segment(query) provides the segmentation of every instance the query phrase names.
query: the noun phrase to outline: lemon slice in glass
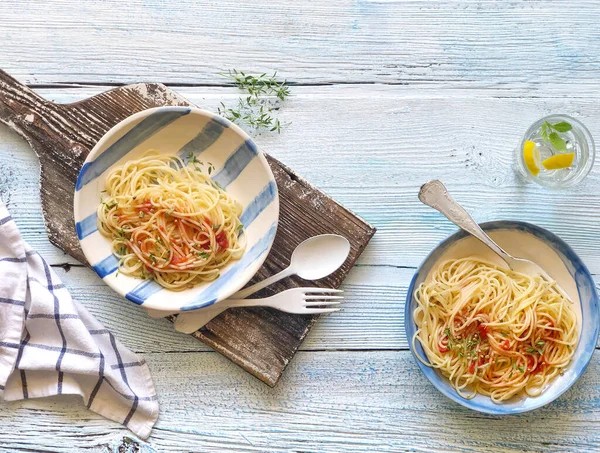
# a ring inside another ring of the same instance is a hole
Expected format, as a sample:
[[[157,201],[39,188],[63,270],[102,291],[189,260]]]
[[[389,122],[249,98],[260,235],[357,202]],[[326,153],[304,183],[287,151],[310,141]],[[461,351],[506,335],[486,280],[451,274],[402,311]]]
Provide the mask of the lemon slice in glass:
[[[526,166],[529,171],[533,176],[537,176],[540,171],[540,164],[541,158],[539,150],[536,146],[535,142],[527,140],[524,145],[523,150],[523,154],[524,162]]]
[[[565,153],[563,154],[558,154],[553,156],[546,159],[542,162],[543,167],[547,170],[554,170],[566,168],[570,167],[573,163],[575,155],[575,153]]]

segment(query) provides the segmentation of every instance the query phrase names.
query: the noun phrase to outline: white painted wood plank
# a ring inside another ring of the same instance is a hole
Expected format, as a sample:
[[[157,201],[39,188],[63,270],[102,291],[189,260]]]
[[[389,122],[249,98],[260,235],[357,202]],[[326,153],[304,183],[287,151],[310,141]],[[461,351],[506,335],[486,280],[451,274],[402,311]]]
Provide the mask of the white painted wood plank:
[[[580,190],[559,195],[532,187],[520,188],[509,169],[510,151],[525,127],[539,115],[560,110],[580,116],[598,138],[598,32],[599,2],[380,1],[256,2],[227,0],[222,2],[107,1],[103,2],[44,1],[29,5],[9,0],[0,3],[0,59],[3,68],[27,83],[120,83],[147,80],[197,84],[222,84],[218,72],[231,67],[260,71],[279,70],[282,76],[299,83],[364,82],[399,83],[409,86],[298,87],[281,113],[292,125],[280,136],[258,136],[258,144],[380,228],[360,263],[377,265],[355,268],[348,278],[346,311],[320,320],[305,343],[303,349],[405,348],[402,319],[406,286],[413,270],[393,266],[416,266],[433,245],[453,230],[445,221],[416,201],[417,186],[432,176],[441,177],[478,219],[509,218],[528,220],[550,228],[572,244],[594,272],[600,273],[600,257],[596,254],[599,226],[598,169]],[[443,399],[424,379],[407,351],[300,352],[277,388],[271,390],[215,353],[204,352],[199,342],[173,332],[165,321],[152,321],[115,296],[88,270],[75,269],[62,276],[74,293],[131,348],[144,352],[153,372],[162,405],[161,419],[149,443],[159,451],[254,452],[543,451],[596,451],[600,450],[598,357],[575,389],[551,406],[529,415],[504,418],[480,416]],[[83,409],[77,399],[52,399],[0,405],[0,451],[100,451],[128,431]],[[37,190],[37,162],[26,145],[0,125],[0,190],[27,239],[54,264],[70,260],[48,244],[42,227]],[[214,109],[221,99],[234,99],[234,89],[179,89],[194,102]],[[78,99],[100,88],[47,91],[58,100]]]
[[[283,76],[300,83],[371,82],[425,84],[435,82],[471,86],[523,83],[533,86],[549,82],[567,85],[582,83],[598,86],[600,41],[596,24],[600,21],[600,12],[597,1],[558,2],[500,1],[391,0],[297,1],[274,0],[262,2],[230,0],[216,2],[189,0],[176,2],[100,0],[84,2],[69,0],[43,0],[30,5],[16,0],[3,0],[0,6],[0,59],[4,69],[29,83],[89,82],[100,83],[136,82],[140,79],[172,83],[219,84],[219,72],[229,68],[259,71],[279,70]]]
[[[407,288],[414,270],[370,266],[353,268],[344,284],[345,298],[342,312],[321,317],[302,345],[300,350],[375,349],[407,349],[404,331],[404,308]],[[169,320],[149,318],[141,308],[118,295],[102,282],[91,269],[78,267],[67,272],[57,268],[58,275],[68,287],[74,299],[78,300],[125,344],[136,352],[207,351],[211,349],[189,336],[176,332]]]
[[[299,349],[305,351],[336,350],[395,350],[408,348],[404,324],[404,312],[407,291],[415,269],[384,266],[355,266],[343,284],[345,298],[341,312],[321,317]],[[84,268],[73,268],[68,272],[58,269],[59,276],[67,285],[74,298],[82,303],[125,344],[135,351],[143,353],[209,351],[208,347],[187,335],[176,332],[169,321],[149,318],[139,307],[116,294],[101,281],[92,270]],[[600,275],[596,279],[600,290]]]
[[[506,417],[487,416],[473,412],[446,399],[426,381],[409,352],[376,351],[359,354],[346,352],[299,353],[276,388],[270,389],[215,353],[145,354],[153,375],[161,406],[160,420],[148,443],[160,453],[190,451],[208,453],[241,452],[322,452],[341,453],[418,451],[423,452],[592,452],[600,450],[600,433],[596,428],[600,414],[599,357],[595,357],[580,382],[553,404],[529,414]],[[52,398],[13,403],[0,403],[0,450],[15,452],[35,451],[76,452],[96,451],[128,433],[125,429],[84,409],[76,398]]]
[[[594,273],[600,273],[600,256],[597,252],[597,239],[600,234],[600,167],[596,167],[584,183],[574,190],[558,192],[523,184],[515,178],[512,168],[513,150],[527,126],[544,114],[563,111],[580,117],[596,137],[600,136],[600,105],[595,98],[564,98],[565,92],[554,89],[537,93],[538,97],[504,97],[501,90],[451,90],[449,95],[444,91],[417,90],[400,86],[353,86],[295,87],[292,91],[294,95],[281,110],[281,120],[293,122],[281,135],[266,133],[256,137],[257,143],[266,151],[279,159],[377,227],[379,231],[361,258],[359,263],[415,267],[436,244],[456,229],[439,214],[418,202],[416,195],[421,184],[432,178],[444,179],[454,196],[469,209],[477,220],[512,219],[528,221],[550,229],[572,245]],[[28,241],[53,263],[72,261],[49,245],[42,229],[37,190],[38,171],[32,153],[23,141],[0,125],[0,192],[9,199],[9,206]],[[238,90],[219,88],[179,88],[180,93],[199,105],[215,111],[221,99],[231,103],[237,98]],[[101,88],[42,90],[44,95],[59,102],[73,101],[100,92]]]

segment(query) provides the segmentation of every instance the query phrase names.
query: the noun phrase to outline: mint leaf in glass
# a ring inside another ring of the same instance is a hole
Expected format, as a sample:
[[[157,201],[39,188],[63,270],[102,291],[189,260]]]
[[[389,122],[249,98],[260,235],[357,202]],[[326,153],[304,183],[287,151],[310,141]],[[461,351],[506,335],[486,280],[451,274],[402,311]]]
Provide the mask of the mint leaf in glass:
[[[547,121],[542,124],[540,133],[541,137],[544,141],[549,142],[549,135],[551,130],[551,126]]]
[[[572,129],[572,125],[566,121],[562,121],[553,125],[552,126],[553,129],[558,132],[567,132],[571,130]]]
[[[566,151],[566,144],[564,140],[555,132],[553,132],[549,135],[549,139],[552,146],[555,150],[560,151]]]

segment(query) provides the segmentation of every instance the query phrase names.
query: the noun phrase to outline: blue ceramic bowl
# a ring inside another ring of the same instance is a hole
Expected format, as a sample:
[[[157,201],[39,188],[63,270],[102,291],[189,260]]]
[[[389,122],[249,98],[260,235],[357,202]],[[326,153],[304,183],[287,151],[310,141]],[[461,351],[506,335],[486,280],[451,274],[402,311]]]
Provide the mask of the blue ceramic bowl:
[[[537,262],[561,285],[573,300],[579,299],[581,307],[581,334],[573,359],[562,375],[555,379],[540,396],[514,398],[506,402],[498,404],[491,401],[489,397],[478,395],[472,399],[463,399],[440,372],[426,366],[415,358],[419,367],[432,384],[445,396],[468,408],[488,414],[503,415],[521,413],[541,407],[553,401],[570,388],[582,374],[592,358],[598,336],[599,326],[598,299],[594,282],[586,266],[570,247],[558,237],[549,231],[528,223],[512,221],[495,221],[481,224],[482,228],[506,250],[516,256],[527,258]],[[413,347],[412,341],[416,328],[413,317],[413,313],[416,306],[413,295],[416,288],[423,282],[438,263],[446,259],[464,257],[474,255],[497,259],[480,241],[460,230],[441,243],[428,255],[415,274],[408,291],[405,311],[406,333],[412,353],[426,359],[424,351],[417,341]]]
[[[172,313],[200,308],[225,299],[243,287],[259,269],[268,255],[276,234],[279,215],[279,202],[277,186],[268,162],[247,134],[234,124],[210,112],[191,107],[160,107],[138,113],[122,121],[105,134],[89,154],[77,180],[74,204],[74,212],[77,232],[83,252],[97,274],[111,287],[129,300],[148,309]],[[214,281],[178,292],[167,290],[151,280],[142,280],[117,273],[117,260],[111,252],[110,240],[98,232],[96,211],[101,201],[101,192],[104,188],[106,176],[113,168],[129,160],[138,158],[151,147],[167,155],[177,154],[185,161],[191,153],[204,162],[212,163],[215,169],[210,176],[243,206],[241,220],[244,225],[247,244],[245,253],[239,260],[230,262],[221,272],[221,276]]]

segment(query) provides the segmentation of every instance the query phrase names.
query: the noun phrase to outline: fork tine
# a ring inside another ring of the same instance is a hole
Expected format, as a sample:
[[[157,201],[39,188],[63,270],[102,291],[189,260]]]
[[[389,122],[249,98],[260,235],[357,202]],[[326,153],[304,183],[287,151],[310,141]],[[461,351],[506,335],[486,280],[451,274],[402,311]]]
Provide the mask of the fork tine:
[[[324,302],[320,302],[316,301],[318,302],[309,302],[305,303],[305,307],[309,307],[310,308],[314,307],[325,306],[339,305],[343,302],[338,301]]]
[[[340,308],[337,308],[333,309],[307,309],[303,311],[303,314],[322,314],[336,312],[340,311]]]
[[[304,299],[305,301],[324,300],[340,300],[345,298],[342,296],[320,296],[314,295],[312,296],[305,296]]]
[[[317,293],[343,293],[343,290],[327,288],[314,288],[310,287],[312,288],[303,288],[302,292],[306,294]]]

